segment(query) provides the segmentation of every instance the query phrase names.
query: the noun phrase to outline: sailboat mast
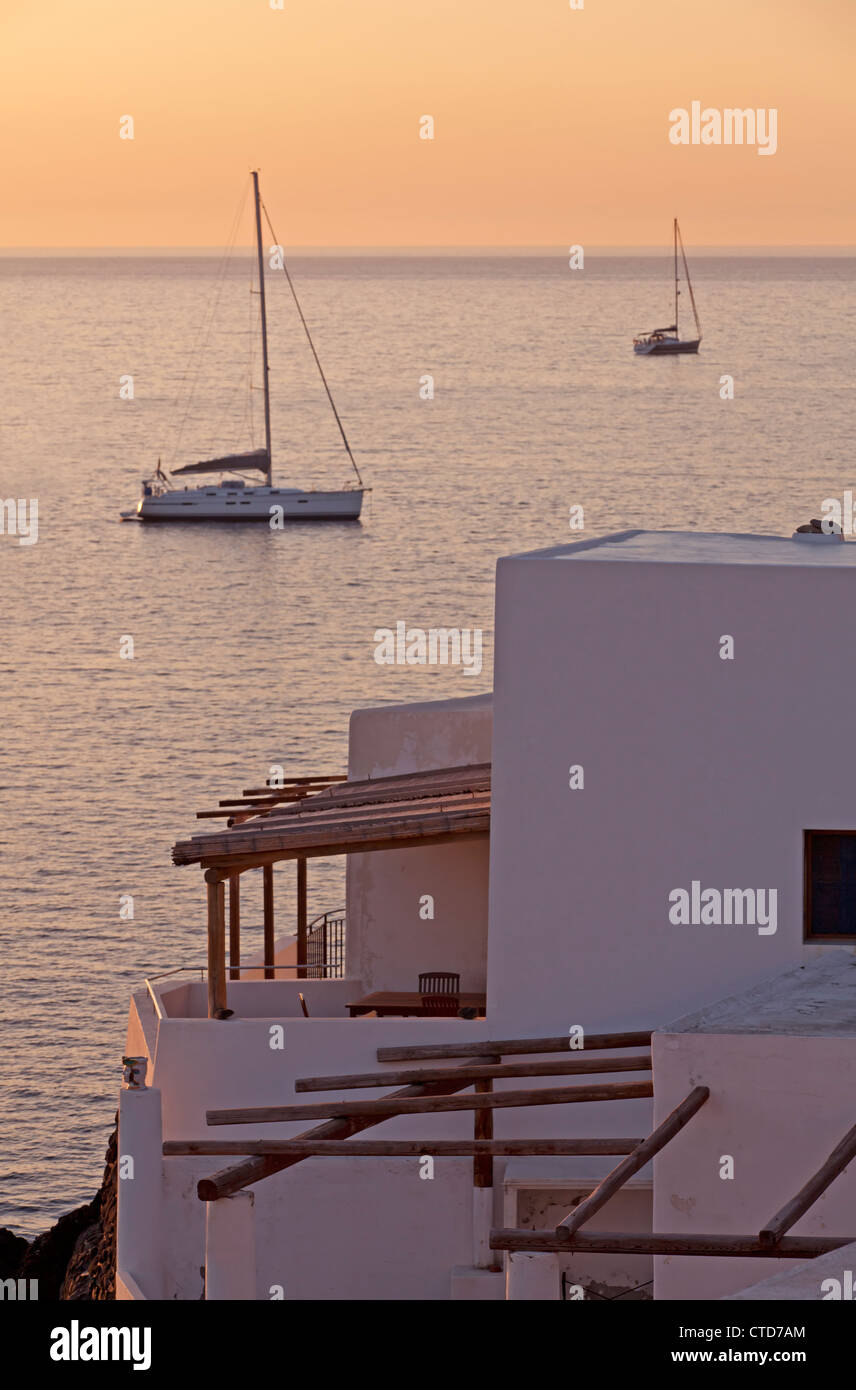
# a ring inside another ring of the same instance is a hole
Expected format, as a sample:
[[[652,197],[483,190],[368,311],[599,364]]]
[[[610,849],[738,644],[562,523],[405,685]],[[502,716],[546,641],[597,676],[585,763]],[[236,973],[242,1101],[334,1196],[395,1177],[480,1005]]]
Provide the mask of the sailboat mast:
[[[702,335],[700,322],[693,290],[684,246],[682,237],[678,228],[678,234],[686,279],[695,322],[696,332],[699,342],[701,341]]]
[[[261,217],[261,205],[258,176],[258,172],[254,170],[252,174],[254,193],[261,317],[265,434],[267,461],[267,478],[269,487],[272,479],[269,373],[264,264]]]
[[[678,326],[679,322],[679,288],[678,265],[678,225],[677,218],[674,218],[673,232],[674,238],[674,268],[675,290],[675,330],[676,336],[679,336]]]

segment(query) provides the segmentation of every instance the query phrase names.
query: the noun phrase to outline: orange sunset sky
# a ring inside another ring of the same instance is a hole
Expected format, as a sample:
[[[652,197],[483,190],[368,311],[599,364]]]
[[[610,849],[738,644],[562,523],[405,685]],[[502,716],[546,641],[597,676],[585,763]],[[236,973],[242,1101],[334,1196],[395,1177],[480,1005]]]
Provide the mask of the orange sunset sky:
[[[584,0],[584,10],[571,10],[569,0],[283,0],[282,11],[257,0],[0,0],[0,247],[222,247],[249,168],[261,168],[265,198],[281,240],[300,246],[460,246],[665,245],[676,211],[691,242],[707,245],[854,245],[854,200],[856,0]],[[676,147],[669,142],[669,111],[697,100],[710,107],[777,107],[779,151],[770,158],[745,147]],[[435,140],[419,140],[419,118],[434,116]],[[135,140],[119,140],[119,121],[134,116]]]

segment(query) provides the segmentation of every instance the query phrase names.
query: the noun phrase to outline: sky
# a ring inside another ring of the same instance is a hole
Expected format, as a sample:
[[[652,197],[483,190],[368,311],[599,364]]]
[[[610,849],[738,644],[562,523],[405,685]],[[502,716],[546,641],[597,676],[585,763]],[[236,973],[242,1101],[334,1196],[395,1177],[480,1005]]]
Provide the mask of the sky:
[[[74,0],[0,0],[0,247],[223,247],[250,168],[260,168],[264,195],[281,242],[299,247],[663,246],[677,213],[687,242],[712,246],[856,245],[856,198],[852,168],[856,121],[852,67],[856,41],[856,0],[585,0],[578,10],[567,0]],[[778,149],[769,157],[748,146],[676,145],[669,140],[671,110],[703,106],[777,109]],[[120,139],[121,117],[134,118],[133,139]],[[422,117],[433,117],[434,139],[419,138]]]

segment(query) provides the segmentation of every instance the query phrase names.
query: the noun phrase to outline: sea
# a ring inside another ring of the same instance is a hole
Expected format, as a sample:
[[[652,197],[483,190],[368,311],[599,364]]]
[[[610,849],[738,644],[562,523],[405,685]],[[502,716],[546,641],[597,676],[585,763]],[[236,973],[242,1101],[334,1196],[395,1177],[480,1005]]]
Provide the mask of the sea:
[[[707,255],[690,258],[704,338],[698,356],[636,359],[633,333],[672,322],[672,265],[667,255],[588,255],[579,270],[559,251],[534,254],[332,254],[296,256],[290,271],[368,494],[360,523],[152,526],[120,522],[150,471],[263,444],[257,314],[250,255],[68,254],[0,257],[0,500],[37,501],[37,538],[0,534],[2,737],[0,741],[0,1010],[0,1223],[30,1238],[95,1193],[117,1102],[129,999],[148,975],[205,962],[206,918],[200,871],[171,864],[172,843],[203,827],[195,813],[264,783],[273,766],[290,776],[346,771],[349,712],[357,707],[486,693],[492,685],[494,568],[498,557],[635,527],[788,534],[856,485],[853,436],[856,259],[843,254]],[[268,276],[274,476],[283,484],[337,487],[354,477],[284,277]],[[483,668],[378,665],[376,631],[409,625],[482,630]],[[342,861],[309,863],[309,915],[343,905]],[[252,874],[242,893],[245,950],[261,944],[261,885]],[[277,932],[295,921],[293,865],[276,869]],[[823,663],[803,631],[806,660]]]

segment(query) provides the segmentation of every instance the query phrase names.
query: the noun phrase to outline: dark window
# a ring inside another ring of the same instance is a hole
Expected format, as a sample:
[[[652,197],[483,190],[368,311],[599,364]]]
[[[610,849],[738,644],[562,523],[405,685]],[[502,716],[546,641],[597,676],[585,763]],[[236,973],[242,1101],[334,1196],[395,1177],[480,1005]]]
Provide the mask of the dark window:
[[[805,940],[856,940],[856,831],[841,831],[835,832],[810,830],[805,832]]]

